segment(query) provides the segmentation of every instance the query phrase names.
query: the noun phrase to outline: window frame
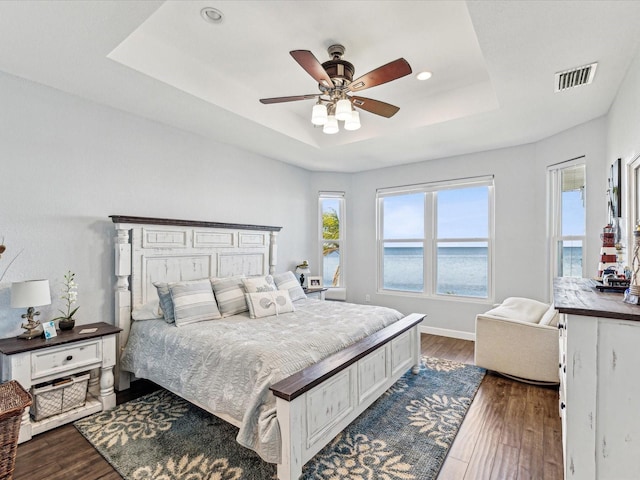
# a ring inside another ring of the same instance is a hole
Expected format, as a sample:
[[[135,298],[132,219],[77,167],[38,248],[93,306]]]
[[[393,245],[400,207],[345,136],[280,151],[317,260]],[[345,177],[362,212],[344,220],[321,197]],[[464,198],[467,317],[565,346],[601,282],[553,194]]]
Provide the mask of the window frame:
[[[547,213],[548,231],[549,277],[551,289],[553,289],[553,279],[559,276],[559,266],[558,243],[560,242],[581,240],[582,244],[582,276],[584,277],[586,271],[586,253],[587,245],[586,222],[588,217],[586,200],[587,192],[587,166],[585,157],[581,156],[570,160],[547,166],[547,202],[548,208]],[[584,211],[585,231],[584,235],[562,235],[562,192],[561,171],[576,167],[581,165],[584,169]]]
[[[337,191],[320,191],[318,194],[318,230],[319,252],[318,262],[319,268],[319,274],[323,279],[323,288],[336,289],[342,289],[346,288],[346,271],[345,267],[346,263],[346,205],[345,192]],[[339,239],[330,241],[339,245],[339,270],[340,268],[339,283],[337,286],[330,286],[324,285],[324,263],[323,246],[325,242],[323,235],[324,228],[323,221],[323,199],[337,199],[339,203],[338,217],[340,222],[339,229]]]
[[[485,176],[473,177],[397,187],[383,188],[376,191],[377,270],[376,287],[378,294],[394,295],[449,300],[484,303],[494,301],[494,287],[495,257],[494,253],[495,239],[495,212],[494,175]],[[440,240],[437,236],[437,192],[447,190],[456,190],[484,186],[488,188],[488,238],[480,238],[446,239],[447,242],[459,241],[465,243],[475,241],[487,242],[487,297],[481,297],[453,294],[447,294],[437,293],[437,245]],[[401,242],[421,242],[423,246],[423,288],[422,292],[403,290],[399,290],[384,288],[384,244]],[[384,199],[393,196],[406,195],[415,193],[424,193],[424,238],[406,239],[384,239]]]

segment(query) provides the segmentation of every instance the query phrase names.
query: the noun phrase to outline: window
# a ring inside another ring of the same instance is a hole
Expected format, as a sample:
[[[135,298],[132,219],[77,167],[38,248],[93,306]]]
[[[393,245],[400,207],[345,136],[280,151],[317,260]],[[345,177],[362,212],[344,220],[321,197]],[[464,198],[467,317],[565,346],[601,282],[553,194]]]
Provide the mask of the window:
[[[488,177],[382,190],[378,191],[379,253],[379,290],[403,292],[431,296],[450,296],[484,298],[491,297],[491,271],[493,204],[493,179]]]
[[[345,237],[344,218],[344,193],[340,192],[321,192],[319,195],[320,227],[320,241],[321,249],[323,286],[328,287],[339,287],[344,286],[342,279],[344,274],[343,267],[343,257]]]
[[[586,220],[585,195],[586,169],[583,158],[548,167],[549,181],[549,209],[551,273],[552,277],[582,277],[584,270],[583,257],[586,235]]]

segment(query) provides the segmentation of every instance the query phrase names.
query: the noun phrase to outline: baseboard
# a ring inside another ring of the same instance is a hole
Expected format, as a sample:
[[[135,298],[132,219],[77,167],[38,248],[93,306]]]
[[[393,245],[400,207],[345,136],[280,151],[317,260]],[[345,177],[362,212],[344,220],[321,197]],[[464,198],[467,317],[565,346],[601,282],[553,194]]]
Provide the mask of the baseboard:
[[[433,327],[421,325],[419,329],[420,333],[430,334],[435,335],[448,337],[466,340],[475,341],[475,333],[469,332],[460,331],[456,330]]]

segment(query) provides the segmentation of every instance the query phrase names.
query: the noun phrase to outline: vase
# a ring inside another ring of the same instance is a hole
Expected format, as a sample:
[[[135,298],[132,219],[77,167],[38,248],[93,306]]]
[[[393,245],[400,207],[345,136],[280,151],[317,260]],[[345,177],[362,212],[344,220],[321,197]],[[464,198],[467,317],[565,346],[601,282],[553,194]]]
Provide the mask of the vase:
[[[71,318],[67,319],[61,319],[59,322],[59,326],[60,330],[70,330],[74,328],[75,324],[75,319]]]

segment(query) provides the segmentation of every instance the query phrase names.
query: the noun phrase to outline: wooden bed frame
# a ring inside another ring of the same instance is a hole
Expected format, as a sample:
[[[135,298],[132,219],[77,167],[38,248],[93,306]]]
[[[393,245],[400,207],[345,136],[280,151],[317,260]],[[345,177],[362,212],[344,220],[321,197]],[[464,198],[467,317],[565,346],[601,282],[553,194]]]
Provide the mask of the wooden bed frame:
[[[425,315],[411,314],[347,348],[273,385],[271,389],[276,398],[276,407],[282,442],[282,459],[276,468],[279,480],[299,479],[304,464],[378,398],[410,368],[417,374],[420,360],[420,337],[418,328]],[[119,353],[125,347],[130,330],[132,309],[150,301],[157,296],[153,283],[238,275],[264,275],[275,272],[279,227],[137,217],[113,215],[116,230],[115,251],[115,273],[117,280],[115,295],[116,326],[122,329],[118,339]],[[116,367],[116,389],[129,389],[131,373],[120,370],[119,363]],[[206,408],[178,392],[172,392],[201,407]]]

